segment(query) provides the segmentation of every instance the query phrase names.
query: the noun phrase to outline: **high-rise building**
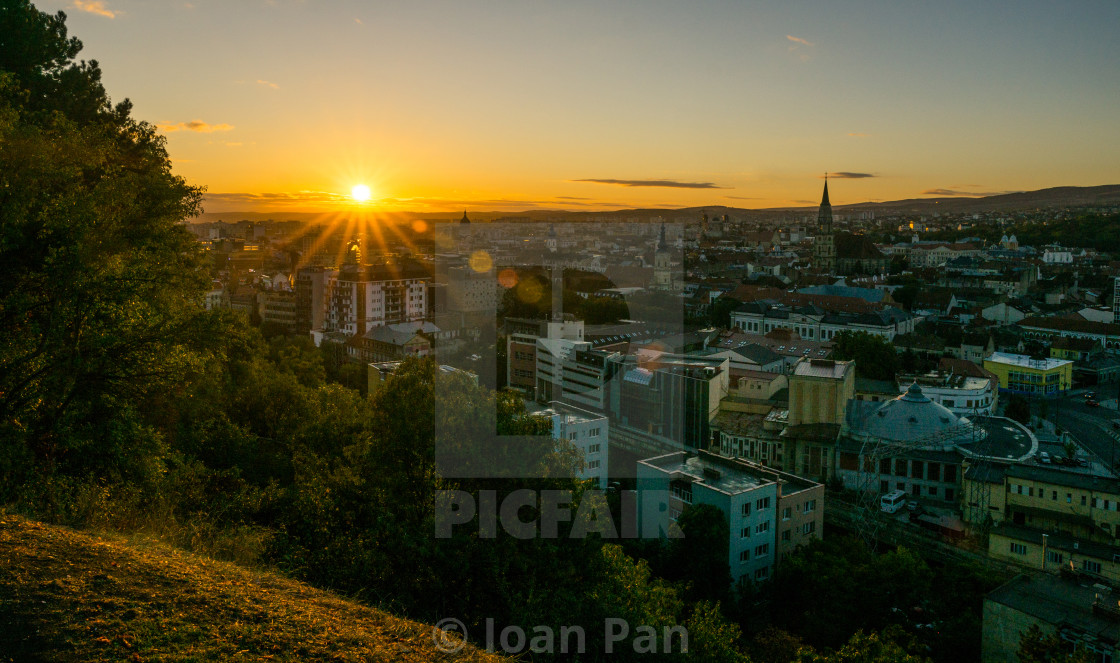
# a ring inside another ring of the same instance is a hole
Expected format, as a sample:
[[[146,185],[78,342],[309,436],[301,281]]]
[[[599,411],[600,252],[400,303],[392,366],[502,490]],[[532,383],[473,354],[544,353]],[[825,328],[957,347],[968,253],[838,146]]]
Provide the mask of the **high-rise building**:
[[[297,272],[295,283],[295,331],[299,334],[306,334],[313,330],[324,329],[331,299],[331,291],[339,271],[325,267],[304,267]]]
[[[423,320],[428,316],[428,284],[432,280],[429,272],[417,263],[403,261],[397,264],[369,265],[347,263],[341,268],[331,293],[327,325],[333,331],[342,332],[349,336],[364,334],[370,327]]]
[[[644,538],[660,531],[664,536],[683,511],[690,506],[705,504],[718,508],[727,518],[730,528],[727,550],[729,570],[735,583],[766,580],[784,554],[823,535],[824,485],[744,461],[728,459],[702,451],[694,453],[679,451],[638,461],[637,477],[639,530]]]
[[[1114,277],[1114,288],[1112,309],[1113,311],[1113,321],[1120,324],[1120,276]]]

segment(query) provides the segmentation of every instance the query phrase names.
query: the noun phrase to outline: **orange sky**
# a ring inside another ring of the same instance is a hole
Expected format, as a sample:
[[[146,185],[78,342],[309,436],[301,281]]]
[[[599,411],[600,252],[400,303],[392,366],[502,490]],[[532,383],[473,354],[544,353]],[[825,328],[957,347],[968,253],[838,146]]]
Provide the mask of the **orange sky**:
[[[178,174],[208,189],[207,211],[305,211],[346,209],[351,186],[364,182],[375,195],[365,209],[431,211],[553,209],[725,205],[748,208],[817,204],[824,170],[851,174],[833,187],[835,204],[939,195],[979,195],[1066,185],[1120,183],[1120,84],[1120,42],[1111,33],[1120,22],[1120,2],[1079,2],[1077,12],[1053,2],[938,3],[904,7],[872,2],[780,4],[760,8],[729,0],[688,3],[641,1],[547,3],[422,1],[403,3],[283,0],[145,2],[141,0],[39,2],[44,11],[67,10],[69,30],[86,44],[81,57],[99,60],[110,95],[134,100],[134,114],[161,127]]]

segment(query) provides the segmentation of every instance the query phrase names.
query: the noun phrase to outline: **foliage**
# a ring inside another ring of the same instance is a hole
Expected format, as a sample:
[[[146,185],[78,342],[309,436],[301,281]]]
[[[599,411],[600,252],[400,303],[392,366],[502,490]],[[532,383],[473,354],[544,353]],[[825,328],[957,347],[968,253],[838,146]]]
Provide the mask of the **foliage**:
[[[1020,245],[1039,247],[1052,244],[1057,244],[1068,247],[1087,248],[1107,252],[1114,251],[1116,246],[1120,246],[1120,215],[1088,213],[1069,219],[1056,219],[1041,221],[1026,221],[1007,226],[998,226],[991,224],[976,226],[960,231],[954,230],[931,234],[928,238],[935,240],[954,240],[969,236],[979,236],[986,244],[996,244],[1003,235],[1015,235]]]
[[[728,519],[720,509],[711,505],[700,504],[687,506],[677,520],[683,534],[682,538],[673,539],[669,544],[662,574],[667,578],[684,583],[687,587],[683,594],[686,600],[730,603],[731,578],[726,549],[730,534]]]
[[[777,567],[773,582],[766,591],[771,601],[771,616],[776,627],[804,640],[807,644],[818,649],[840,648],[855,631],[873,632],[898,627],[916,642],[906,650],[928,652],[934,661],[975,660],[979,658],[981,612],[983,596],[1001,582],[1000,578],[979,567],[952,564],[931,568],[916,554],[903,548],[877,555],[855,540],[833,536],[803,547]]]
[[[1083,645],[1079,645],[1072,652],[1070,644],[1064,642],[1053,632],[1044,634],[1037,624],[1033,624],[1021,635],[1019,648],[1017,655],[1020,663],[1090,663],[1097,659]]]
[[[1005,409],[1005,416],[1025,425],[1030,423],[1031,415],[1031,409],[1030,402],[1024,397],[1017,395],[1012,395],[1008,400]]]
[[[112,107],[101,84],[97,62],[74,63],[82,44],[67,37],[62,14],[48,16],[22,1],[9,0],[0,10],[0,34],[4,35],[0,66],[0,233],[0,324],[4,328],[0,357],[0,456],[10,461],[0,471],[5,487],[17,486],[33,470],[149,480],[158,475],[166,444],[156,422],[161,406],[174,397],[185,376],[200,372],[219,326],[200,307],[206,283],[197,243],[178,222],[198,212],[202,192],[171,173],[163,138],[150,125],[131,119],[128,101]]]
[[[742,303],[737,300],[729,297],[720,297],[711,303],[708,316],[710,324],[717,327],[726,329],[731,327],[731,321],[730,314]]]
[[[858,376],[878,380],[893,380],[899,369],[899,358],[891,342],[877,335],[861,331],[842,331],[833,338],[834,346],[833,357],[840,360],[855,360],[856,370]]]

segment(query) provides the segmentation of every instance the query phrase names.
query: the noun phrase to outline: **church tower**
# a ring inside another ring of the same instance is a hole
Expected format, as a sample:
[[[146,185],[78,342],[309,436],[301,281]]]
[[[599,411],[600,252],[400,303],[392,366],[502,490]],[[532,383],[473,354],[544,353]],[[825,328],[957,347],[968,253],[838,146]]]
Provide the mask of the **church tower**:
[[[823,195],[818,214],[818,227],[815,235],[813,249],[813,264],[817,269],[830,273],[835,273],[836,265],[835,240],[833,232],[833,214],[829,199],[826,174]]]
[[[658,290],[668,291],[673,289],[671,261],[672,263],[672,255],[668,247],[666,239],[666,229],[664,223],[661,224],[659,239],[654,256],[653,287]]]

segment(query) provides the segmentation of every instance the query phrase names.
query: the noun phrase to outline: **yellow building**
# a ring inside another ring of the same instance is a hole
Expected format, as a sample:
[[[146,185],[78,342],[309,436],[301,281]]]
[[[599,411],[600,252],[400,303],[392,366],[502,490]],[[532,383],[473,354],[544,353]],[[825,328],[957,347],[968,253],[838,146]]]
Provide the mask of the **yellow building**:
[[[1003,525],[990,532],[988,551],[990,556],[1051,573],[1072,572],[1096,581],[1104,580],[1114,584],[1120,583],[1120,547],[1112,545],[1083,540],[1060,533],[1048,533],[1037,530],[1011,525]]]
[[[1005,466],[984,464],[969,467],[964,476],[962,514],[967,522],[980,525],[989,517],[995,526],[1003,523],[1077,537],[1101,543],[1116,544],[1120,535],[1120,479],[1093,476],[1082,472],[1026,464]]]
[[[803,358],[796,363],[789,378],[789,425],[794,426],[802,424],[842,424],[848,402],[855,394],[855,363],[851,361],[839,361]]]
[[[1024,355],[995,352],[984,360],[984,368],[996,375],[999,380],[1000,391],[1031,396],[1056,397],[1070,389],[1072,385],[1073,361],[1055,358],[1037,359]]]

